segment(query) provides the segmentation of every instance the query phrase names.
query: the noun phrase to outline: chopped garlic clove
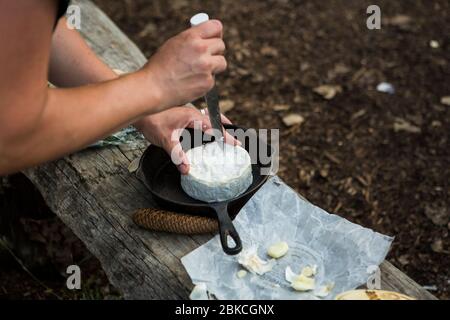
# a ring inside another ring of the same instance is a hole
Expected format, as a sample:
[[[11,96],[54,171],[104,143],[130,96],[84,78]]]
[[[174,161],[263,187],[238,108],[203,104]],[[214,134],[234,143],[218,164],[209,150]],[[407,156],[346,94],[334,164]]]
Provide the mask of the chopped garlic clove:
[[[237,273],[237,277],[240,279],[244,278],[247,274],[247,271],[245,270],[241,270]]]
[[[268,255],[273,258],[278,259],[282,257],[288,252],[289,248],[287,243],[285,242],[280,242],[273,245],[268,248]]]
[[[262,260],[257,254],[257,247],[253,247],[249,249],[241,252],[238,258],[238,262],[246,269],[251,272],[255,274],[262,275],[272,270],[275,260],[271,259],[272,260],[266,261]]]
[[[335,284],[331,282],[331,283],[328,284],[324,286],[319,287],[316,291],[315,289],[314,295],[318,297],[325,297],[329,295],[334,287]]]
[[[204,283],[200,283],[196,285],[189,296],[190,300],[209,300],[206,284]]]
[[[307,277],[312,277],[316,275],[317,271],[317,266],[315,265],[313,266],[307,266],[303,268],[301,274]]]
[[[295,274],[289,266],[288,266],[285,271],[285,276],[286,280],[290,283],[292,288],[297,291],[310,291],[315,289],[315,280],[313,277],[309,277],[304,274],[305,269],[308,268],[306,273],[308,273],[312,275],[314,275],[314,268],[308,267],[303,268],[302,273],[299,275]]]
[[[310,291],[315,289],[315,279],[313,278],[307,277],[303,275],[298,275],[291,284],[291,287],[295,289],[293,290],[300,291]]]

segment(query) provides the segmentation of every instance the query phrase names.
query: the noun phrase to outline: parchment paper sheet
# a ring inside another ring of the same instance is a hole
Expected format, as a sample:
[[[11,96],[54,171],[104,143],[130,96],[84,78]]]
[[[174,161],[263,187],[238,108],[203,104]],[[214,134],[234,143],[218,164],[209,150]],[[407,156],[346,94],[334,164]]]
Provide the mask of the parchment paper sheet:
[[[277,177],[273,177],[261,188],[243,208],[234,222],[236,228],[242,239],[244,250],[257,245],[259,257],[268,261],[267,248],[278,241],[286,241],[290,248],[287,255],[277,261],[273,270],[261,276],[248,273],[246,277],[239,279],[236,274],[242,268],[237,261],[237,256],[228,256],[222,251],[219,235],[181,259],[194,284],[205,283],[209,292],[219,299],[319,299],[311,292],[302,293],[294,291],[284,277],[286,267],[290,266],[295,273],[299,273],[305,265],[317,265],[316,287],[331,283],[335,284],[334,288],[325,299],[332,299],[339,293],[353,289],[365,283],[373,270],[373,266],[378,266],[385,258],[394,239],[348,221],[336,215],[330,214],[306,201]]]

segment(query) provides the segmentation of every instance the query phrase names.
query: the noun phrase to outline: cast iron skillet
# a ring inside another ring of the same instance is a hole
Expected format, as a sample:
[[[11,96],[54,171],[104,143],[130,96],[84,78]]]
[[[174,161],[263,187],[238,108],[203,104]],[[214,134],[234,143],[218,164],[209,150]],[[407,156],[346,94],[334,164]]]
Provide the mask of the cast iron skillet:
[[[261,175],[260,168],[270,168],[272,161],[263,161],[268,163],[261,163],[260,148],[265,147],[261,150],[267,150],[266,158],[271,156],[272,152],[271,146],[265,141],[259,137],[255,136],[256,132],[230,125],[224,125],[230,134],[230,129],[242,129],[249,136],[256,137],[257,145],[257,159],[251,163],[257,163],[252,165],[253,182],[246,192],[236,198],[228,201],[215,203],[208,203],[197,200],[190,197],[182,190],[180,183],[180,174],[168,155],[164,150],[153,145],[149,146],[142,156],[140,166],[144,175],[146,183],[153,197],[160,206],[167,210],[193,215],[217,217],[219,225],[221,243],[225,253],[231,255],[238,254],[242,249],[242,243],[230,217],[234,218],[243,206],[266,181],[269,175]],[[202,141],[197,141],[197,145],[195,145],[192,129],[187,129],[191,134],[190,142],[185,141],[182,143],[185,150],[213,141],[215,139],[202,133]],[[245,141],[241,141],[244,148],[249,152],[249,143],[250,139],[246,137]],[[232,238],[235,244],[234,248],[228,245],[228,235]]]

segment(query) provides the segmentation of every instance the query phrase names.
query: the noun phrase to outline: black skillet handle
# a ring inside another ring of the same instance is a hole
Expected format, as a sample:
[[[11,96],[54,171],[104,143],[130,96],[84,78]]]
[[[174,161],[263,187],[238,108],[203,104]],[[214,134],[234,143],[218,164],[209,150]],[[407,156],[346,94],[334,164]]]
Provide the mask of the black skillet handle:
[[[231,255],[235,255],[241,252],[242,248],[242,243],[238,233],[237,232],[228,213],[227,204],[226,202],[221,202],[219,203],[213,203],[209,205],[215,210],[219,223],[219,228],[220,238],[223,250],[226,254]],[[229,247],[228,242],[228,235],[232,238],[235,244],[235,247]]]

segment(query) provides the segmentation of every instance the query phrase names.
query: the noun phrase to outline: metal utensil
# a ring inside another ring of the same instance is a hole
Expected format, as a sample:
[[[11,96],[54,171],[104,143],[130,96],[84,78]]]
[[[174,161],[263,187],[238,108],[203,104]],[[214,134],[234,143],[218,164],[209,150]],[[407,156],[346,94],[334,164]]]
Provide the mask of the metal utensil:
[[[204,97],[206,102],[210,120],[212,128],[214,129],[214,136],[217,141],[224,141],[222,121],[221,120],[221,114],[219,104],[219,97],[216,85]],[[209,16],[205,13],[200,13],[193,16],[190,20],[191,26],[197,26],[209,20]]]
[[[205,95],[205,99],[206,103],[212,128],[214,129],[214,136],[216,139],[216,141],[224,141],[222,121],[221,120],[221,116],[219,104],[219,98],[216,85]]]

